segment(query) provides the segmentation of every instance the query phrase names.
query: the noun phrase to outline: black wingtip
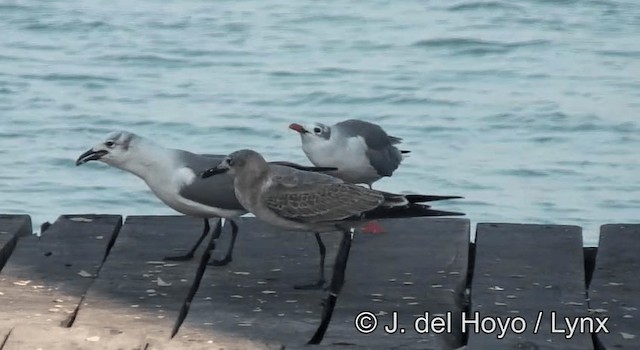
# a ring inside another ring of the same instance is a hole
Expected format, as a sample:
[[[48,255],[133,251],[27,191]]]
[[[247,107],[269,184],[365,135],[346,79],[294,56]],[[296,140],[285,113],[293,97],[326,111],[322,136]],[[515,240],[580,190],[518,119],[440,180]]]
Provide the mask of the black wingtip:
[[[429,195],[422,195],[408,194],[410,195],[405,195],[405,198],[411,203],[420,203],[427,202],[444,200],[453,199],[461,199],[465,197],[459,196],[451,196]]]
[[[432,209],[427,205],[416,204],[412,204],[402,207],[379,207],[364,214],[364,219],[379,219],[402,218],[416,217],[437,216],[462,216],[466,215],[465,213]]]
[[[401,152],[400,150],[401,154],[407,154],[412,152],[408,150],[401,150]]]
[[[285,161],[273,161],[269,163],[271,164],[289,167],[299,170],[313,172],[325,172],[336,171],[339,169],[335,167],[323,167],[309,166],[301,165],[296,163]]]

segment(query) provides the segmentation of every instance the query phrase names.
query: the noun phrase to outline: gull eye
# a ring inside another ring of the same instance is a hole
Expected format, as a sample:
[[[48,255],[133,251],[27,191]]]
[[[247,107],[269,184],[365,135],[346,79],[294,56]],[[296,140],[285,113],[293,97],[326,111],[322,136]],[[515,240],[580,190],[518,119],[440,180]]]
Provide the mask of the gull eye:
[[[313,129],[314,133],[319,134],[322,132],[321,128],[317,127],[316,127]]]
[[[105,142],[105,146],[109,148],[113,148],[115,146],[115,142],[111,140]]]
[[[228,166],[233,166],[234,164],[234,163],[233,159],[229,158],[228,159],[227,157],[226,162]]]

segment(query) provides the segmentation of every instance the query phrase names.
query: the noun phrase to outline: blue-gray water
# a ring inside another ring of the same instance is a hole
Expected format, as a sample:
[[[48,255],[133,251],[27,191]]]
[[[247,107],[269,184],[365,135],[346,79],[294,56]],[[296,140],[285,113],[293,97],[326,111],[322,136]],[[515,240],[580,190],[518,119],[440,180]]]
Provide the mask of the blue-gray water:
[[[381,123],[390,134],[405,138],[404,147],[414,151],[392,178],[379,181],[375,187],[388,190],[464,195],[466,199],[440,207],[465,211],[473,223],[495,221],[582,225],[587,245],[596,244],[599,224],[640,221],[640,3],[634,0],[462,1],[173,1],[0,1],[0,6],[0,213],[30,213],[36,225],[65,213],[172,214],[154,198],[139,179],[96,162],[76,168],[73,160],[112,129],[129,129],[169,146],[204,152],[227,153],[239,148],[253,147],[272,158],[305,162],[297,134],[286,128],[290,122],[320,121],[330,123],[349,118],[359,118]]]

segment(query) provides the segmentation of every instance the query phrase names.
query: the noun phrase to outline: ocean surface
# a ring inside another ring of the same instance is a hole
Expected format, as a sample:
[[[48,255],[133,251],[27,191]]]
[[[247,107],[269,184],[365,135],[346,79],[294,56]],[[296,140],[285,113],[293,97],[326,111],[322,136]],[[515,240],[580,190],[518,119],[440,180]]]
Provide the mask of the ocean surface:
[[[64,213],[174,214],[159,202],[138,178],[95,161],[77,168],[73,160],[112,130],[128,129],[169,147],[212,153],[227,153],[240,148],[254,148],[272,159],[306,162],[298,135],[286,127],[292,122],[334,122],[356,117],[381,124],[390,134],[404,138],[403,148],[413,151],[393,176],[375,183],[374,188],[395,191],[463,195],[465,199],[438,204],[440,208],[465,211],[472,222],[504,222],[582,225],[585,245],[596,245],[600,224],[640,221],[640,4],[637,0],[409,1],[209,1],[179,0],[156,1],[0,0],[0,213],[26,213],[32,215],[35,227]]]

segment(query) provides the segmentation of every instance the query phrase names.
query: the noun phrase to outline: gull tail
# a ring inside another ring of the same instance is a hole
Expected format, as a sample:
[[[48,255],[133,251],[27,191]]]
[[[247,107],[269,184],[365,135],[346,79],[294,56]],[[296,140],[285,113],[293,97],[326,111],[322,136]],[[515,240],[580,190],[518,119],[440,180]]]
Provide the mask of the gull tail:
[[[463,213],[433,209],[428,205],[419,203],[434,201],[463,198],[459,196],[420,195],[404,195],[385,192],[381,192],[384,197],[384,202],[378,207],[363,214],[365,219],[401,218],[410,217],[435,216],[455,216],[466,215]]]
[[[411,203],[410,205],[399,207],[379,207],[363,214],[363,219],[371,220],[372,219],[406,218],[413,217],[440,216],[462,216],[466,214],[460,212],[446,211],[434,209],[427,205]]]
[[[388,136],[389,142],[393,145],[399,144],[402,143],[403,139],[401,138],[389,135]]]

